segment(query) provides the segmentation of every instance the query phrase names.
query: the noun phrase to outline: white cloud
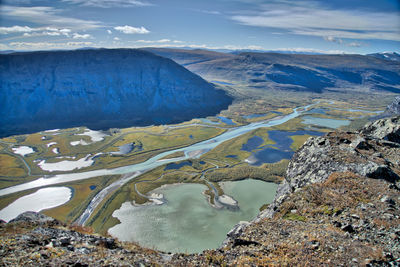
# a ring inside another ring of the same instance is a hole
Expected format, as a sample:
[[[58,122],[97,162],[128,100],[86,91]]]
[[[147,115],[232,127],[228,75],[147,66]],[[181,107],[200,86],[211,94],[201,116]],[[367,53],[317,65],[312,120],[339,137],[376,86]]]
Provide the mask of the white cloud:
[[[0,34],[20,33],[26,33],[35,31],[35,29],[27,26],[12,26],[10,27],[0,27]]]
[[[61,29],[58,31],[65,35],[67,35],[72,31],[69,29]]]
[[[398,27],[400,20],[398,13],[394,12],[380,12],[361,10],[336,10],[329,8],[318,2],[312,1],[271,1],[258,7],[262,11],[241,12],[241,14],[233,15],[231,19],[241,24],[252,26],[274,28],[286,30],[292,33],[302,35],[321,36],[319,37],[331,36],[335,38],[370,39],[378,39],[400,41],[400,27]]]
[[[122,40],[121,39],[117,37],[114,37],[113,40],[118,41]]]
[[[0,43],[0,50],[10,50],[10,47],[8,45]]]
[[[93,43],[91,42],[69,42],[65,43],[47,42],[13,42],[8,45],[9,49],[14,49],[19,50],[17,49],[30,50],[38,50],[57,49],[68,49],[93,45]]]
[[[168,43],[173,42],[169,39],[162,39],[158,40],[138,40],[134,42],[141,43]]]
[[[98,28],[103,26],[101,22],[97,21],[78,19],[77,18],[62,16],[58,14],[62,12],[62,10],[51,7],[45,6],[23,7],[3,5],[0,9],[0,17],[4,18],[5,17],[17,18],[18,19],[25,22],[30,22],[40,24],[46,24],[56,28],[60,27],[64,27],[69,28],[76,30],[84,30]]]
[[[30,50],[34,51],[41,50],[64,49],[74,49],[91,46],[95,45],[91,42],[60,42],[11,42],[7,47],[7,49],[14,50]],[[1,43],[0,46],[1,48]]]
[[[81,5],[84,6],[88,6],[104,8],[119,7],[139,7],[148,6],[152,6],[154,5],[148,2],[136,0],[63,0],[63,2],[67,2],[73,4]]]
[[[361,43],[357,42],[350,42],[352,43],[348,43],[347,46],[352,47],[360,47],[363,45]]]
[[[73,33],[73,39],[89,39],[93,37],[89,34],[83,34]]]
[[[59,36],[63,35],[69,37],[70,29],[65,28],[43,27],[38,27],[34,28],[27,26],[22,26],[14,25],[16,26],[6,27],[0,27],[0,34],[8,34],[23,33],[23,36],[26,37],[48,36]]]
[[[214,10],[204,10],[200,9],[202,10],[194,10],[196,11],[207,14],[214,15],[221,15],[221,12]]]
[[[94,44],[91,42],[67,42],[67,44],[66,42],[67,46],[81,46],[79,47],[85,46],[89,46]]]
[[[265,48],[256,45],[240,46],[234,45],[212,46],[205,44],[187,44],[181,41],[177,41],[179,42],[178,44],[173,42],[170,43],[160,42],[157,43],[153,41],[151,41],[152,45],[150,46],[155,47],[163,47],[184,48],[202,49],[219,50],[223,50],[221,49],[230,50],[243,50],[247,49],[256,50],[265,50]],[[135,44],[127,47],[138,48],[143,46],[137,45],[138,41],[128,41],[128,43]],[[142,42],[138,42],[140,43],[151,43],[145,40],[138,40]]]
[[[108,35],[109,34],[112,34],[112,31],[111,30],[107,30]]]
[[[297,48],[280,48],[269,50],[267,51],[278,51],[285,52],[304,53],[312,53],[329,54],[344,54],[347,52],[340,50],[325,50],[310,48],[303,48],[299,47]]]
[[[149,31],[145,28],[143,26],[139,28],[126,25],[124,26],[120,26],[114,27],[114,29],[123,33],[128,34],[147,34],[151,32]]]
[[[322,38],[325,38],[323,39],[327,41],[336,43],[341,44],[343,43],[343,40],[339,38],[336,38],[332,36],[326,36]]]

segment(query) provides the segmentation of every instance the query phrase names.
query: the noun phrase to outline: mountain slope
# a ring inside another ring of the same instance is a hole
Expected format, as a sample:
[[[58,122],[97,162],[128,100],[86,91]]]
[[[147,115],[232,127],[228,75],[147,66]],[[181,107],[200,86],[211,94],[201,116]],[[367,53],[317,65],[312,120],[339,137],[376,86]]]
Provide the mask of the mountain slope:
[[[268,89],[272,88],[286,90],[308,91],[320,93],[329,90],[360,90],[366,92],[373,90],[400,93],[400,62],[386,60],[370,56],[356,55],[311,55],[268,53],[255,53],[247,52],[236,55],[213,52],[203,51],[202,61],[196,60],[202,52],[201,50],[191,51],[192,50],[163,49],[161,53],[158,49],[149,49],[149,51],[171,58],[180,64],[184,64],[191,71],[210,81],[220,80],[262,89]]]
[[[368,56],[370,56],[382,59],[395,61],[399,62],[400,60],[400,54],[399,54],[395,52],[381,52],[383,53],[378,53],[368,54]]]
[[[212,85],[171,60],[143,51],[132,49],[98,49],[88,50],[17,53],[0,56],[0,136],[11,134],[24,133],[54,128],[61,128],[84,125],[96,129],[127,126],[172,123],[215,114],[229,105],[232,99],[222,91],[216,90]]]

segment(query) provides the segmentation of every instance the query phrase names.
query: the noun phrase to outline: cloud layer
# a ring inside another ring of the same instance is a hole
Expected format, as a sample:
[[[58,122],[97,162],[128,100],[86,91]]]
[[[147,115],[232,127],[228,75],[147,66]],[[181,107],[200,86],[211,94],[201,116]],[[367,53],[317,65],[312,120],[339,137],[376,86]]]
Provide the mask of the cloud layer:
[[[29,7],[9,6],[5,5],[0,8],[0,17],[6,17],[4,16],[15,18],[26,22],[30,22],[40,24],[46,23],[52,27],[61,27],[70,28],[76,30],[85,30],[98,28],[103,27],[102,23],[98,21],[87,20],[81,19],[65,16],[59,14],[63,11],[53,7],[43,6]]]
[[[253,11],[243,12],[231,16],[231,19],[241,24],[252,26],[274,28],[286,30],[293,34],[325,37],[330,36],[334,38],[371,39],[391,40],[400,41],[399,15],[395,12],[377,12],[362,10],[355,10],[331,9],[318,2],[312,1],[273,1],[259,6],[259,11]]]
[[[76,4],[84,6],[98,7],[101,8],[122,7],[139,7],[146,6],[150,6],[154,5],[148,2],[135,0],[63,0],[63,2],[67,2],[72,4]]]

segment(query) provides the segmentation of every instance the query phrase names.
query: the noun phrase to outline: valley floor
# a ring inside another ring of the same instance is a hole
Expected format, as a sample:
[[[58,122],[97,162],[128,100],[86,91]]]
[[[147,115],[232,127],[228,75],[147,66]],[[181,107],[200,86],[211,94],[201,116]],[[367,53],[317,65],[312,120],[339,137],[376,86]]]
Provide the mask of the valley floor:
[[[400,117],[376,123],[357,133],[334,132],[322,137],[309,139],[291,161],[287,174],[286,181],[296,187],[278,205],[280,192],[275,199],[273,213],[263,213],[253,222],[240,224],[228,234],[228,238],[220,249],[207,250],[199,254],[167,253],[146,249],[131,243],[123,243],[110,238],[91,234],[88,228],[67,226],[51,218],[35,213],[26,213],[7,224],[0,223],[0,248],[1,264],[5,266],[14,265],[36,266],[53,265],[101,266],[108,265],[122,266],[131,265],[152,266],[156,265],[169,266],[306,266],[334,265],[398,266],[400,257],[400,189],[399,185],[400,165],[400,147],[399,143]],[[303,162],[305,167],[303,175],[297,176],[295,166]],[[315,166],[320,166],[317,177]],[[308,159],[305,163],[303,157]]]
[[[124,202],[131,201],[139,205],[155,200],[148,196],[153,190],[166,184],[183,183],[199,183],[209,187],[205,192],[211,205],[218,205],[218,197],[224,194],[219,182],[241,180],[251,178],[278,183],[282,181],[288,161],[292,154],[308,137],[322,134],[342,125],[345,129],[355,128],[369,116],[376,116],[378,111],[384,109],[392,95],[373,95],[366,101],[356,95],[324,94],[309,94],[275,95],[255,90],[250,97],[238,97],[236,102],[216,117],[209,117],[208,120],[197,119],[177,125],[166,125],[137,128],[115,129],[105,132],[96,132],[84,128],[58,129],[28,135],[12,136],[0,140],[1,151],[0,156],[0,187],[5,188],[35,180],[40,177],[51,178],[55,175],[67,173],[79,173],[120,167],[140,163],[161,153],[192,145],[222,134],[233,128],[256,122],[274,119],[290,114],[294,107],[314,103],[313,107],[300,116],[277,126],[257,129],[225,142],[198,157],[182,160],[183,154],[177,152],[162,159],[175,163],[167,163],[135,177],[128,182],[114,188],[98,204],[85,220],[86,224],[94,228],[96,232],[103,233],[120,222],[112,215]],[[95,196],[105,188],[113,185],[128,176],[113,174],[105,174],[97,177],[65,183],[60,182],[56,186],[66,186],[73,191],[71,200],[61,206],[43,211],[44,213],[67,223],[76,222]],[[21,197],[36,192],[39,188],[0,196],[0,210]],[[273,135],[273,131],[285,133],[286,139],[279,140]],[[263,151],[267,149],[269,155],[276,151],[274,158],[264,157]],[[260,165],[248,165],[256,157]],[[287,148],[278,147],[285,141]],[[310,117],[313,123],[306,122]]]

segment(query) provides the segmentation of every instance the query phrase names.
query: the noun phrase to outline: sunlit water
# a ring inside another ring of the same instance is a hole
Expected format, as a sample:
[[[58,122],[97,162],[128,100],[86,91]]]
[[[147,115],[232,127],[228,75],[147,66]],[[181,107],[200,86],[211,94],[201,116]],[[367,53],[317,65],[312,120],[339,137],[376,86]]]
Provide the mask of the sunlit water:
[[[256,180],[244,180],[242,181],[221,183],[225,193],[231,196],[239,202],[240,211],[231,211],[226,209],[218,210],[210,206],[202,192],[206,190],[206,186],[198,184],[190,184],[170,185],[153,191],[164,195],[168,202],[162,205],[140,206],[134,206],[128,201],[112,214],[122,222],[108,230],[111,235],[125,241],[134,241],[145,247],[154,248],[168,252],[185,252],[192,253],[219,247],[229,231],[240,221],[253,219],[259,212],[259,208],[264,204],[272,201],[278,185]]]
[[[7,222],[12,219],[16,217],[20,214],[27,211],[33,211],[38,212],[42,210],[56,207],[61,205],[69,201],[72,195],[72,190],[67,187],[49,187],[47,188],[41,189],[31,194],[22,197],[16,200],[6,207],[0,211],[0,219],[1,219]]]
[[[258,128],[276,126],[284,123],[298,116],[312,105],[309,105],[297,108],[293,110],[293,113],[276,118],[268,121],[257,122],[231,129],[220,135],[204,141],[185,147],[161,153],[141,163],[112,169],[104,169],[92,171],[76,173],[59,174],[48,178],[43,177],[30,182],[6,188],[0,190],[0,196],[22,191],[33,188],[85,179],[106,175],[123,174],[136,172],[138,175],[144,172],[155,168],[164,164],[190,158],[197,157],[209,151],[224,142],[242,135]],[[178,159],[172,159],[160,160],[167,156],[177,152],[184,152],[185,156]],[[131,179],[135,178],[137,176],[131,176]],[[129,180],[124,181],[128,182]]]
[[[321,118],[310,116],[304,116],[303,119],[302,123],[307,124],[315,125],[323,127],[334,128],[332,129],[338,128],[342,126],[346,126],[350,124],[350,121],[348,120],[342,120],[325,118]]]

